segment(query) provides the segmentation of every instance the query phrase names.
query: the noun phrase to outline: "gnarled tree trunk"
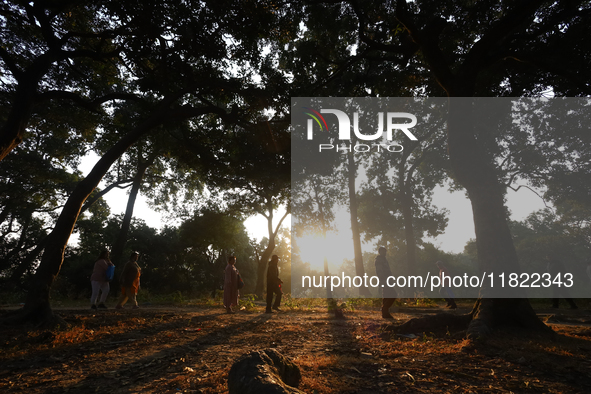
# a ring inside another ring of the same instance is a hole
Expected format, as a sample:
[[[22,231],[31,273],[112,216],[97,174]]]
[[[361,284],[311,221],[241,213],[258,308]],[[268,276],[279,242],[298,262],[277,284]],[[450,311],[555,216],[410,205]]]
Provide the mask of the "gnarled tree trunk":
[[[6,318],[6,322],[11,323],[28,322],[45,326],[65,325],[66,323],[58,317],[54,315],[50,305],[50,289],[60,270],[63,262],[64,254],[69,238],[80,213],[82,205],[99,183],[112,164],[134,143],[145,134],[161,123],[165,118],[165,111],[158,111],[144,123],[126,135],[102,156],[87,177],[78,184],[68,199],[58,219],[54,228],[47,238],[46,245],[40,264],[32,280],[24,307]]]
[[[458,182],[466,188],[472,205],[480,270],[487,273],[520,272],[517,254],[513,242],[508,224],[507,212],[504,205],[504,189],[499,180],[492,160],[477,142],[475,135],[475,125],[471,98],[451,98],[450,103],[448,125],[448,147],[452,170]],[[486,335],[491,329],[498,325],[513,325],[547,332],[552,331],[538,319],[523,291],[517,287],[500,289],[492,287],[486,282],[481,291],[481,299],[476,303],[472,321],[469,326],[468,337],[473,338]],[[504,297],[510,296],[510,298],[498,298],[500,290],[505,292]]]

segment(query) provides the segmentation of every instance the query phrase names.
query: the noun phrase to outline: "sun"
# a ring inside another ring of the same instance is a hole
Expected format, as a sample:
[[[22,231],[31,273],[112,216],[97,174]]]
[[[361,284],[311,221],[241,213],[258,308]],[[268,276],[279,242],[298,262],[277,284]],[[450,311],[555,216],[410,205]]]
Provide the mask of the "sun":
[[[295,239],[299,249],[302,262],[310,264],[310,268],[314,270],[323,271],[324,259],[327,258],[330,268],[333,269],[340,267],[344,259],[354,260],[353,244],[351,236],[343,233],[331,232],[327,232],[326,237],[318,235],[306,235]]]

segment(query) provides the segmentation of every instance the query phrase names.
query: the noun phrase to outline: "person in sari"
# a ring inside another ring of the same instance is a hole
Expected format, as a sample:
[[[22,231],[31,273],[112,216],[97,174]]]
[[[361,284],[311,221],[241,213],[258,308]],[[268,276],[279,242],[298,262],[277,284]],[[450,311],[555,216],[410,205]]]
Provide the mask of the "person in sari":
[[[124,304],[129,300],[133,305],[132,309],[138,309],[139,307],[137,303],[136,297],[140,284],[140,280],[141,270],[137,262],[139,258],[139,253],[133,252],[130,256],[130,260],[125,265],[122,272],[120,282],[122,290],[116,309],[122,309]]]

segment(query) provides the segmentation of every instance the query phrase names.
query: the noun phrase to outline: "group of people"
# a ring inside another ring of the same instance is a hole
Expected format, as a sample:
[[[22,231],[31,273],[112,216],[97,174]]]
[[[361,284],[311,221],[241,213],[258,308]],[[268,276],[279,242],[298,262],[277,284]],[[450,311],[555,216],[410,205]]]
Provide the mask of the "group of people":
[[[91,303],[91,309],[107,309],[105,302],[110,290],[109,278],[107,278],[107,270],[115,265],[109,259],[109,250],[104,250],[95,262],[93,272],[90,279],[92,288]],[[133,309],[139,308],[136,297],[140,284],[141,269],[138,264],[139,253],[133,251],[120,276],[121,294],[115,309],[122,309],[124,304],[129,300]],[[227,313],[235,313],[235,309],[238,305],[239,289],[241,280],[239,272],[236,266],[236,256],[230,256],[225,271],[223,304]],[[279,277],[278,263],[279,259],[277,255],[273,255],[268,265],[267,272],[267,284],[266,313],[273,313],[273,310],[280,311],[282,292],[281,286],[283,282]],[[385,247],[379,247],[375,263],[376,274],[382,283],[387,283],[387,278],[393,275],[386,257],[387,251]],[[389,311],[398,296],[393,287],[387,286],[383,288],[381,311],[382,317],[388,319],[393,318]],[[558,308],[560,297],[564,298],[573,310],[577,308],[575,303],[566,290],[555,287],[552,302],[553,308]],[[440,286],[440,293],[447,303],[446,307],[450,309],[456,309],[457,307],[452,290],[449,286]],[[559,260],[548,258],[548,272],[555,275],[560,272],[564,271],[564,267]],[[436,264],[439,269],[439,277],[451,276],[442,261],[437,261]],[[586,268],[591,281],[591,260]]]
[[[283,282],[279,277],[278,263],[279,259],[277,255],[273,255],[268,265],[267,272],[267,284],[266,313],[273,313],[274,310],[279,312],[282,294],[281,286]],[[239,272],[236,267],[236,256],[230,256],[225,271],[223,304],[227,313],[235,313],[234,308],[238,306],[239,286]],[[273,297],[276,300],[273,302]]]
[[[283,282],[279,277],[278,263],[279,259],[277,255],[273,255],[267,269],[267,286],[266,309],[265,313],[273,313],[273,310],[280,311],[280,306],[282,294],[281,286]],[[238,290],[239,272],[236,267],[236,256],[230,256],[225,270],[224,291],[224,295],[223,304],[227,313],[235,313],[234,308],[238,306],[239,288]],[[386,257],[387,249],[381,246],[378,250],[378,255],[375,259],[376,274],[382,283],[386,283],[388,278],[393,275]],[[394,288],[387,286],[383,288],[383,294],[381,310],[382,317],[389,319],[393,318],[389,311],[390,307],[394,304],[397,294]],[[447,287],[442,287],[441,293],[447,302],[447,307],[451,309],[457,308],[451,289]],[[442,262],[438,261],[436,264],[440,270],[440,275],[446,274],[446,269]]]
[[[107,274],[109,268],[114,266],[110,259],[110,251],[104,250],[99,256],[95,263],[91,277],[92,294],[90,300],[92,309],[107,309],[105,302],[110,290],[110,279]],[[121,310],[129,299],[133,310],[139,308],[136,298],[136,295],[140,286],[140,281],[141,269],[138,264],[139,253],[132,252],[128,261],[124,267],[119,280],[121,287],[121,294],[115,308]]]
[[[279,259],[277,255],[273,255],[268,265],[267,272],[267,286],[266,309],[265,313],[273,313],[273,310],[280,311],[280,306],[282,294],[281,286],[283,282],[279,277],[278,263]],[[225,270],[224,291],[224,295],[223,304],[227,313],[235,313],[234,308],[238,306],[239,288],[238,290],[239,272],[236,267],[236,256],[230,256]],[[385,247],[378,248],[378,255],[375,259],[376,274],[382,283],[387,283],[388,277],[392,276],[390,266],[386,258],[387,251]],[[397,293],[393,287],[383,287],[383,294],[381,310],[382,317],[388,319],[394,318],[389,311],[390,308],[394,303],[397,297]],[[451,289],[448,287],[442,287],[441,293],[447,302],[447,307],[451,309],[457,308]],[[440,275],[447,274],[446,268],[440,260],[436,263],[440,271]]]

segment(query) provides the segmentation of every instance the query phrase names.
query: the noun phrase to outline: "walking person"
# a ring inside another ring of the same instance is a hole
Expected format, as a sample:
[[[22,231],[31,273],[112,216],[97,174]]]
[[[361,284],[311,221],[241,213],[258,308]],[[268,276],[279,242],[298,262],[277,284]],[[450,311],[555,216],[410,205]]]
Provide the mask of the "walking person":
[[[266,313],[273,313],[272,309],[277,311],[281,311],[279,308],[282,296],[281,284],[284,282],[279,278],[278,263],[279,259],[277,255],[273,255],[271,260],[268,265],[267,276],[267,299],[266,297],[267,304],[266,309]],[[273,294],[275,294],[275,301],[272,305],[273,298]]]
[[[129,300],[133,306],[132,309],[139,309],[136,298],[136,295],[140,286],[140,281],[141,269],[138,264],[139,254],[138,252],[131,253],[129,261],[124,266],[120,281],[122,291],[116,309],[122,309],[124,304]]]
[[[233,307],[238,307],[238,298],[239,294],[238,289],[238,277],[239,273],[235,266],[236,262],[236,256],[229,256],[228,263],[225,269],[224,292],[224,296],[223,303],[227,313],[234,313]]]
[[[394,317],[390,314],[389,309],[395,301],[397,296],[395,289],[387,285],[388,277],[392,276],[390,266],[386,258],[387,251],[385,247],[378,247],[378,256],[376,256],[375,261],[376,274],[380,282],[385,287],[382,287],[383,291],[382,305],[381,309],[382,317],[387,319],[391,319]]]
[[[91,277],[90,276],[92,290],[91,299],[91,308],[94,309],[100,308],[101,309],[107,309],[105,302],[110,290],[110,285],[107,276],[107,268],[114,265],[110,260],[110,252],[107,250],[103,250],[100,254],[94,265],[93,271]],[[98,298],[100,304],[96,304]],[[99,292],[101,294],[99,299]]]
[[[444,277],[449,277],[451,276],[442,261],[437,261],[436,264],[439,269],[439,275],[441,282],[441,286],[439,291],[442,296],[447,303],[446,307],[450,309],[458,309],[455,301],[453,292],[450,286],[444,286]],[[451,279],[448,279],[447,282],[451,282]]]

